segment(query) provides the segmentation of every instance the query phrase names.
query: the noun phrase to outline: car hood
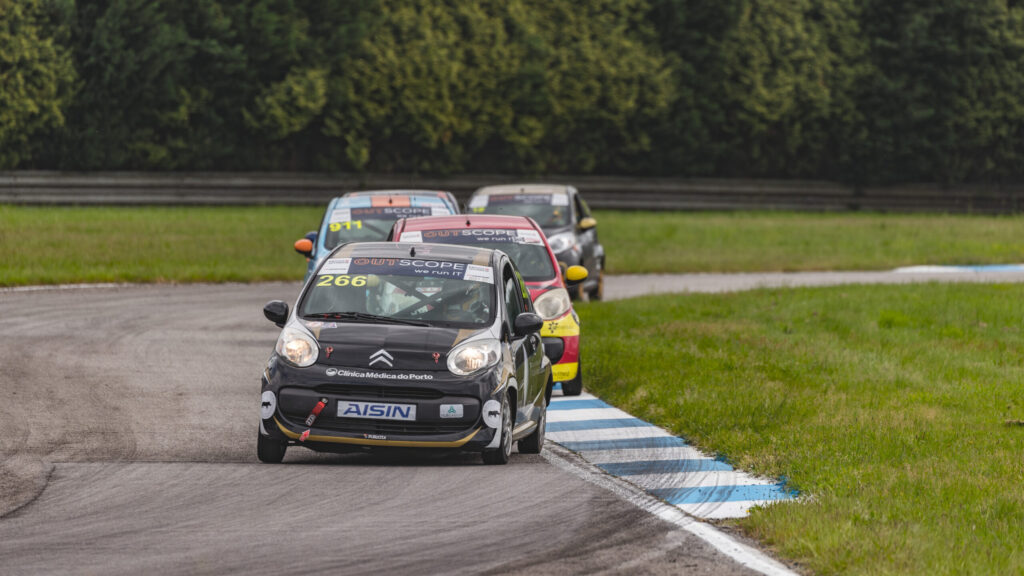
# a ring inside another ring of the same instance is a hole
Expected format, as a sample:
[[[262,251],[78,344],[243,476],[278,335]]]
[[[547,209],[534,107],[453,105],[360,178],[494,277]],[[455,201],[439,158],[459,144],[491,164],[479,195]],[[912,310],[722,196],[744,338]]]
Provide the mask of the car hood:
[[[574,231],[574,225],[565,225],[567,226],[543,227],[542,226],[542,230],[546,237],[550,238],[552,236],[561,233]]]
[[[525,283],[530,294],[531,300],[535,300],[542,294],[550,290],[562,287],[562,284],[558,278],[556,278],[549,280],[536,282],[528,281]]]
[[[318,364],[385,371],[424,371],[447,370],[447,355],[454,345],[481,331],[453,328],[406,326],[390,324],[369,324],[344,322],[300,320],[302,324],[316,337],[320,345]]]

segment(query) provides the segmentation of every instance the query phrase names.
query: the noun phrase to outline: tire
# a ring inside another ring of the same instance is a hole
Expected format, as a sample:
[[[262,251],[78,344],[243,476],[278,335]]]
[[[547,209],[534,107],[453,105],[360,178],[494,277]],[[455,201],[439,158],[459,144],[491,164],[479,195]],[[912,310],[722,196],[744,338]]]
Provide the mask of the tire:
[[[584,302],[588,300],[589,294],[584,287],[584,283],[581,283],[569,289],[568,291],[572,300]]]
[[[582,378],[582,364],[579,358],[578,359],[577,375],[572,380],[562,383],[562,391],[564,396],[577,396],[581,394],[583,389]]]
[[[257,455],[259,460],[264,463],[270,463],[274,464],[281,463],[285,455],[287,448],[287,443],[264,436],[258,432]]]
[[[603,300],[604,290],[604,275],[603,262],[602,266],[598,273],[598,280],[596,285],[593,290],[588,293],[589,300],[594,301],[599,301]]]
[[[540,416],[537,427],[532,434],[518,441],[519,452],[523,454],[538,454],[542,452],[545,437],[546,425],[546,404],[542,404]]]
[[[510,457],[512,445],[512,422],[511,413],[508,395],[505,394],[502,401],[502,431],[501,444],[497,449],[489,450],[485,450],[482,454],[482,459],[485,465],[503,465],[508,463]]]

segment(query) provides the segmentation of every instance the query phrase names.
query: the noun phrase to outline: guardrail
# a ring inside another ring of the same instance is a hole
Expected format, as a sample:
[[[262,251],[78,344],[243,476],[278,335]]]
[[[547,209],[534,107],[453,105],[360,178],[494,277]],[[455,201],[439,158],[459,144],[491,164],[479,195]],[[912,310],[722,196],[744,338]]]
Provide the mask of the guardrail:
[[[1024,186],[1007,187],[914,185],[858,189],[826,181],[647,178],[591,176],[555,176],[528,178],[497,175],[464,175],[448,177],[368,174],[317,175],[280,173],[77,173],[16,171],[0,173],[0,203],[70,205],[102,204],[115,205],[221,205],[322,204],[333,197],[352,190],[414,188],[448,190],[464,201],[474,189],[489,184],[536,181],[572,184],[581,190],[593,208],[672,210],[727,210],[750,209],[766,210],[979,213],[1018,213],[1024,208]]]

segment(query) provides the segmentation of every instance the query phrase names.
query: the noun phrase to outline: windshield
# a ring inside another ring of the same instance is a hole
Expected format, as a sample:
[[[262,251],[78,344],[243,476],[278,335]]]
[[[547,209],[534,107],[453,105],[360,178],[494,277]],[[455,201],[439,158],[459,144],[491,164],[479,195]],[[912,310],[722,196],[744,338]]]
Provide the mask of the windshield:
[[[299,313],[303,318],[333,319],[356,322],[385,322],[389,320],[450,326],[483,326],[492,323],[494,306],[493,271],[491,267],[455,262],[405,258],[336,258],[326,261],[310,284],[300,304]]]
[[[485,248],[501,250],[509,255],[526,281],[544,281],[553,279],[556,275],[548,249],[544,244],[539,232],[527,229],[447,229],[439,230],[403,232],[399,241],[406,242],[436,243],[470,245]]]
[[[548,228],[566,226],[570,223],[569,195],[564,194],[527,194],[483,195],[472,198],[469,206],[472,213],[483,213],[525,216],[533,219],[543,228]]]
[[[365,241],[381,241],[386,240],[396,220],[409,217],[437,215],[448,215],[453,214],[443,203],[430,206],[409,206],[349,208],[339,208],[331,212],[324,238],[324,247],[328,250],[346,242]]]

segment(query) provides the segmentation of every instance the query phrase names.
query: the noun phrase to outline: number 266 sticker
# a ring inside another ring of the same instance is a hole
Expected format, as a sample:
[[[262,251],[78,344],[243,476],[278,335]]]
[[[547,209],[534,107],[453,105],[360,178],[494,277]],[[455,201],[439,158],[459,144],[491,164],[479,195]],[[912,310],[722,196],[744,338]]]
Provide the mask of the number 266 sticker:
[[[354,287],[362,287],[367,285],[367,276],[363,275],[357,275],[353,276],[347,275],[322,275],[318,277],[317,287],[326,287],[330,286],[345,287],[349,286]]]

